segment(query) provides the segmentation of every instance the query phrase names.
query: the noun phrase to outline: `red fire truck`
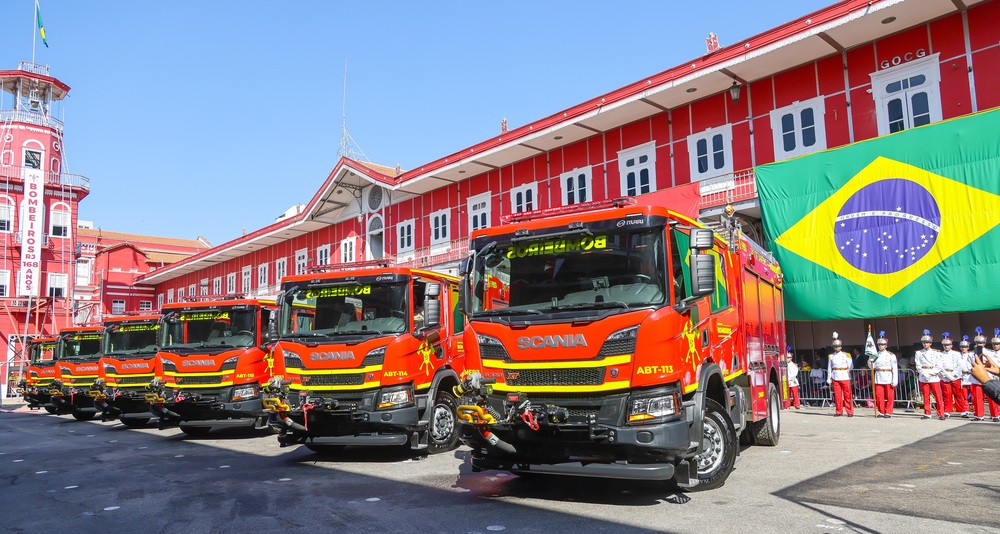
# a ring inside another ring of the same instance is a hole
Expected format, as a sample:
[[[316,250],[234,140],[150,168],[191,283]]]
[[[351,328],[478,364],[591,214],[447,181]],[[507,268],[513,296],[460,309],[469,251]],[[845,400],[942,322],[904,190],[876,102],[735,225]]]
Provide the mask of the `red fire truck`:
[[[387,261],[352,264],[350,270],[331,270],[283,278],[280,301],[279,328],[275,354],[276,379],[268,390],[272,396],[264,402],[274,413],[271,424],[280,432],[279,443],[283,446],[301,444],[316,452],[331,453],[347,445],[381,446],[396,445],[436,453],[453,449],[458,443],[456,397],[451,393],[464,369],[461,333],[465,320],[457,310],[458,278],[434,272],[389,266]]]
[[[28,363],[26,377],[18,384],[30,409],[35,410],[43,408],[50,413],[56,413],[56,408],[51,404],[50,387],[56,375],[55,360],[56,337],[37,337],[28,341],[24,349]]]
[[[467,367],[473,370],[455,392],[463,395],[461,440],[472,448],[472,468],[631,479],[672,480],[687,490],[721,487],[733,468],[740,440],[773,446],[779,440],[781,408],[787,407],[786,373],[779,359],[785,337],[779,268],[768,253],[738,233],[735,223],[727,230],[728,242],[700,224],[658,205],[638,205],[635,199],[616,200],[515,215],[500,226],[477,231],[471,237],[472,256],[463,263],[462,300],[469,324],[465,330]]]
[[[101,356],[98,367],[98,378],[91,387],[90,394],[103,421],[118,419],[127,427],[140,428],[146,425],[153,416],[149,404],[145,399],[146,387],[154,378],[155,356],[158,350],[160,326],[160,315],[149,314],[111,317],[104,321],[105,327]]]
[[[208,300],[165,304],[162,310],[162,322],[159,349],[155,359],[155,378],[150,384],[146,397],[161,429],[177,425],[187,435],[203,435],[213,428],[245,428],[268,429],[268,412],[262,407],[261,388],[272,378],[272,361],[267,338],[274,303],[237,297],[228,300],[217,298]]]
[[[98,377],[98,373],[104,327],[99,325],[89,326],[67,327],[60,331],[57,337],[56,356],[56,375],[50,389],[51,403],[56,409],[58,414],[71,414],[78,420],[91,420],[98,412],[89,393],[91,385]]]

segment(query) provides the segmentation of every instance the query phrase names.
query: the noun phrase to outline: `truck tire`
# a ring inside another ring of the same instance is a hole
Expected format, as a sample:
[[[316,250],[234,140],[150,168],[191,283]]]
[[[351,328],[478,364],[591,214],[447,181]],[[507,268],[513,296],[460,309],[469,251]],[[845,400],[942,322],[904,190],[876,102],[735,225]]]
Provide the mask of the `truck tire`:
[[[193,426],[180,426],[180,430],[185,434],[191,436],[203,436],[207,434],[211,429],[211,427]]]
[[[684,484],[679,486],[686,491],[700,491],[713,489],[723,486],[734,466],[737,453],[737,440],[735,428],[727,411],[718,403],[711,399],[706,399],[703,420],[702,438],[704,450],[693,459],[697,465],[697,480],[690,485]]]
[[[776,387],[774,383],[769,383],[768,392],[767,415],[765,419],[752,423],[752,425],[755,445],[772,446],[777,445],[780,437],[780,420],[781,400]]]
[[[450,451],[457,446],[459,435],[458,429],[457,404],[454,396],[446,391],[442,390],[437,392],[434,404],[431,408],[429,416],[428,435],[428,445],[427,449],[429,454],[435,454]]]
[[[125,426],[129,428],[143,428],[147,425],[151,418],[127,419],[122,418],[118,420]]]
[[[91,420],[96,416],[96,412],[74,412],[72,415],[76,420],[81,421],[87,421]]]
[[[311,444],[305,444],[305,447],[314,453],[328,455],[337,453],[343,450],[346,447],[343,445],[333,445]]]

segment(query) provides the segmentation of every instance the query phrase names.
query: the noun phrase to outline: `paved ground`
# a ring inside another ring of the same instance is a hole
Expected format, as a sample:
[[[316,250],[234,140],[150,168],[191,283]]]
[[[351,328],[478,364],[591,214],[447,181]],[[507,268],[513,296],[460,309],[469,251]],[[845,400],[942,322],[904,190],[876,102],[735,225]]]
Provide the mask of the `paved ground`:
[[[725,487],[714,491],[678,495],[661,484],[539,476],[523,478],[496,472],[472,473],[464,447],[448,454],[427,457],[396,450],[350,449],[330,459],[299,448],[279,448],[274,437],[251,433],[212,433],[204,438],[187,438],[177,430],[128,430],[118,423],[83,422],[5,405],[15,410],[0,414],[0,484],[4,506],[0,531],[233,532],[296,532],[310,530],[358,532],[601,532],[613,530],[672,532],[1000,532],[1000,423],[926,420],[903,413],[890,420],[876,419],[865,409],[852,418],[833,418],[829,409],[808,408],[783,412],[781,443],[776,447],[747,447]]]

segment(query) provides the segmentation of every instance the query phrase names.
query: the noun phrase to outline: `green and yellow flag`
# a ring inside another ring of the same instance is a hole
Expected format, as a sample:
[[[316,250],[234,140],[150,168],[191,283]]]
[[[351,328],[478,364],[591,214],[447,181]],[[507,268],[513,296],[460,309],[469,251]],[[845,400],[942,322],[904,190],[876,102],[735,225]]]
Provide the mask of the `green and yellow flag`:
[[[786,317],[791,320],[829,320],[989,310],[997,307],[995,289],[1000,271],[1000,108],[790,160],[755,168],[765,232],[784,274]]]
[[[36,0],[35,4],[36,10],[36,18],[38,30],[44,44],[47,49],[48,47],[44,25],[42,19],[38,2]]]

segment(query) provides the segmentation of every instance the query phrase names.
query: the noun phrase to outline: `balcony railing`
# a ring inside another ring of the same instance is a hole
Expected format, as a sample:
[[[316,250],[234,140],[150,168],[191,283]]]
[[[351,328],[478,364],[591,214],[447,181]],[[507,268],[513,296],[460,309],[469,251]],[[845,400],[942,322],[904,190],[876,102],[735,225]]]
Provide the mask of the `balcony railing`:
[[[53,186],[64,186],[80,188],[89,191],[90,185],[90,179],[80,175],[65,173],[58,173],[49,171],[44,173],[45,184]],[[11,165],[0,165],[0,180],[14,180],[23,181],[23,173],[24,167]]]
[[[49,66],[26,61],[20,61],[18,66],[18,70],[46,76],[49,76]]]
[[[22,231],[14,232],[13,238],[7,242],[12,246],[21,244],[23,240],[23,235]],[[40,245],[44,247],[48,247],[52,244],[52,240],[48,234],[44,234],[41,236],[41,241]]]
[[[12,122],[30,124],[38,126],[52,128],[61,134],[63,131],[63,122],[48,114],[40,111],[18,110],[4,110],[0,112],[0,123]]]
[[[701,198],[699,206],[702,210],[727,204],[757,198],[757,189],[754,171],[750,168],[733,173],[707,179],[700,182]]]

